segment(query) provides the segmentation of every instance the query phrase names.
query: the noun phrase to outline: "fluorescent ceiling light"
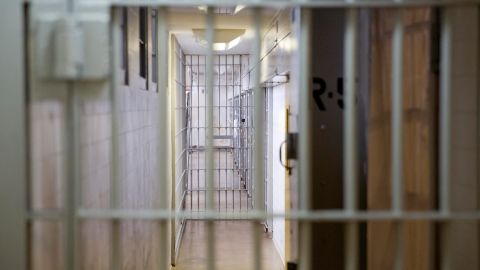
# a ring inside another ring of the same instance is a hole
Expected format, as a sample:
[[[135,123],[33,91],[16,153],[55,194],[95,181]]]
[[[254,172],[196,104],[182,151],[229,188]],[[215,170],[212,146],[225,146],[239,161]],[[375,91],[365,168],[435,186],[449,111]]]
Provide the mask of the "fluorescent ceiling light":
[[[229,50],[238,45],[246,31],[245,29],[215,29],[215,37],[213,45],[213,50],[218,51],[222,51]],[[207,42],[205,33],[206,29],[192,29],[195,39],[198,43],[204,47],[208,47],[208,42]]]
[[[215,14],[224,15],[234,15],[236,14],[245,8],[245,6],[243,5],[236,5],[238,6],[230,7],[218,7],[213,9],[213,13]],[[198,9],[204,12],[208,11],[207,10],[207,6],[205,5],[200,5],[202,6],[198,6]]]
[[[236,14],[245,8],[245,6],[243,5],[238,5],[235,7],[234,14]]]

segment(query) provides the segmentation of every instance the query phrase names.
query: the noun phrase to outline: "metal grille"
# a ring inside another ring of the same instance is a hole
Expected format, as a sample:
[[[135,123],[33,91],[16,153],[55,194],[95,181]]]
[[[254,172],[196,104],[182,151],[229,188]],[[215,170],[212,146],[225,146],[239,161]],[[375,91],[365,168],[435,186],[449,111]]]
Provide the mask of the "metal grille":
[[[237,211],[246,211],[251,208],[252,148],[252,127],[253,123],[252,114],[253,103],[251,90],[242,87],[242,81],[249,78],[242,78],[242,67],[248,59],[248,55],[215,55],[214,60],[214,73],[213,136],[214,160],[214,205],[216,210]],[[186,203],[186,210],[197,211],[206,211],[206,193],[207,189],[205,153],[207,140],[206,136],[207,124],[206,118],[208,107],[206,101],[206,66],[205,55],[185,55],[186,84],[185,88],[186,96],[187,125],[188,179],[185,184],[187,192]]]
[[[29,217],[30,221],[47,220],[61,221],[65,224],[66,240],[65,264],[67,269],[77,269],[78,227],[79,222],[91,220],[107,220],[113,223],[111,242],[112,249],[111,268],[118,269],[118,260],[121,255],[118,249],[118,223],[124,220],[154,220],[160,229],[158,257],[163,268],[167,270],[167,222],[179,218],[200,218],[208,221],[208,269],[214,270],[216,255],[213,220],[226,219],[243,219],[255,222],[275,217],[299,221],[299,269],[310,270],[312,222],[339,222],[345,224],[345,269],[357,269],[359,257],[358,244],[358,224],[365,221],[386,220],[395,222],[396,241],[395,270],[403,267],[402,240],[404,222],[414,220],[426,220],[439,223],[440,229],[440,268],[451,269],[449,235],[452,222],[465,220],[478,221],[480,217],[479,211],[460,212],[451,210],[451,186],[456,183],[451,178],[452,154],[451,87],[452,68],[451,5],[468,2],[477,4],[477,1],[386,1],[232,1],[214,3],[221,6],[235,2],[253,5],[252,19],[254,28],[253,61],[258,64],[261,59],[261,15],[262,7],[283,5],[301,7],[301,30],[298,42],[298,65],[293,68],[299,69],[299,154],[298,163],[299,185],[299,208],[287,213],[267,213],[263,204],[265,195],[264,140],[265,93],[260,84],[262,76],[260,67],[251,71],[252,88],[244,89],[236,76],[243,56],[226,57],[213,55],[215,11],[214,7],[208,7],[206,12],[208,52],[205,56],[188,55],[185,59],[186,82],[187,142],[188,168],[186,180],[186,211],[168,209],[168,169],[171,165],[166,155],[170,138],[167,132],[169,123],[168,100],[166,74],[168,58],[166,42],[168,38],[166,17],[169,4],[191,5],[204,4],[202,1],[124,1],[105,1],[112,6],[145,4],[158,7],[158,89],[159,122],[158,189],[160,202],[155,209],[122,209],[118,201],[118,159],[120,145],[118,139],[112,139],[112,153],[111,209],[88,209],[80,205],[78,146],[78,116],[76,94],[69,91],[68,122],[66,143],[69,150],[66,165],[67,172],[65,210],[54,212],[30,210]],[[402,82],[403,26],[400,16],[403,7],[413,5],[444,5],[441,26],[441,47],[439,147],[439,206],[437,210],[417,212],[404,210],[401,194],[404,178],[402,171],[403,162],[402,119]],[[396,6],[392,48],[392,187],[392,209],[383,211],[360,211],[357,204],[357,140],[356,112],[357,38],[359,6],[367,7]],[[343,186],[344,209],[335,210],[312,210],[310,193],[311,181],[311,160],[310,115],[308,107],[310,96],[310,47],[311,15],[309,7],[342,7],[346,9],[344,44],[345,88]],[[113,90],[111,94],[112,114],[112,130],[116,130],[119,125],[118,97]],[[254,269],[261,269],[261,242],[257,235],[254,247],[255,261]],[[222,173],[226,181],[221,183]],[[113,56],[113,65],[118,64]],[[222,209],[239,211],[217,211]]]

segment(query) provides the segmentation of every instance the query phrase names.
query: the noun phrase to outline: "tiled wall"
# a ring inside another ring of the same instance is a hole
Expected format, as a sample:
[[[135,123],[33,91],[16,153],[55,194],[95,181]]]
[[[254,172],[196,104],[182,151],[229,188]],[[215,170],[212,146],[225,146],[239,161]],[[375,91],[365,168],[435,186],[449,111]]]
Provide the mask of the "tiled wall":
[[[145,80],[139,76],[139,8],[128,8],[128,41],[129,85],[123,85],[124,72],[119,65],[115,70],[116,75],[115,90],[119,100],[119,127],[112,133],[118,137],[118,167],[119,207],[128,209],[153,208],[158,206],[157,151],[157,96],[156,85],[149,79],[147,90]],[[31,173],[32,207],[36,209],[51,208],[59,209],[64,206],[67,157],[63,140],[66,136],[68,122],[66,93],[43,87],[32,87],[32,101],[30,106],[31,158]],[[84,85],[79,85],[76,93],[76,109],[78,117],[78,129],[75,134],[78,138],[79,144],[78,150],[80,205],[85,208],[108,208],[110,204],[111,188],[111,109],[109,97],[110,87],[108,83],[99,83],[86,90]],[[151,269],[158,268],[157,256],[158,246],[157,223],[142,221],[123,221],[120,226],[120,248],[121,264],[124,269]],[[103,221],[84,221],[79,223],[79,261],[80,269],[108,269],[110,257],[110,223]],[[63,249],[64,245],[63,228],[56,222],[36,222],[33,227],[32,240],[32,264],[34,269],[63,269]],[[151,44],[152,39],[151,24],[148,28],[148,52],[149,74],[148,78],[152,78]],[[115,12],[114,17],[116,34],[120,33],[120,12]]]

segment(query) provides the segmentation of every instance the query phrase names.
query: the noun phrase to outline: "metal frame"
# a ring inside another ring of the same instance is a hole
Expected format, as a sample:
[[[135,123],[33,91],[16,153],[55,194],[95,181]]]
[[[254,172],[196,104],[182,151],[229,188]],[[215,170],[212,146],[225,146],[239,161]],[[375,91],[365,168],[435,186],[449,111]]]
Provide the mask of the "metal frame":
[[[213,138],[214,142],[221,142],[214,144],[214,160],[215,184],[213,188],[215,197],[214,208],[220,211],[249,211],[252,207],[251,188],[248,184],[251,180],[252,163],[248,158],[253,148],[249,138],[253,124],[249,112],[255,106],[247,106],[247,99],[253,97],[253,92],[247,88],[243,89],[241,69],[241,65],[248,55],[214,55],[214,62],[213,67],[218,70],[214,75],[214,100],[213,110],[215,122],[213,126],[214,132]],[[206,122],[205,116],[209,106],[204,105],[201,96],[205,90],[206,60],[206,55],[186,55],[184,64],[187,80],[184,90],[189,96],[185,107],[177,108],[189,111],[186,129],[188,142],[184,151],[188,158],[186,192],[186,209],[193,211],[206,211],[206,206],[205,196],[207,191],[206,171],[209,169],[199,161],[205,160],[206,146],[206,132],[209,127]]]
[[[167,46],[159,46],[168,39],[166,21],[162,19],[168,10],[160,7],[158,20],[159,70],[158,78],[159,96],[159,138],[160,142],[159,169],[159,191],[163,199],[157,210],[136,210],[116,209],[116,200],[112,201],[112,209],[97,210],[80,208],[76,203],[76,178],[79,167],[75,159],[75,133],[77,126],[75,119],[75,93],[70,94],[72,107],[70,114],[71,133],[68,139],[70,152],[69,175],[69,210],[66,215],[37,212],[30,212],[30,220],[66,218],[71,235],[68,241],[68,269],[75,269],[75,225],[79,219],[103,219],[115,221],[126,219],[157,220],[162,232],[160,242],[167,243],[167,222],[177,217],[208,219],[208,269],[215,269],[215,250],[213,234],[214,225],[212,221],[220,219],[238,219],[263,220],[267,218],[279,217],[301,221],[301,246],[300,269],[309,269],[311,252],[309,242],[311,222],[325,222],[338,221],[346,223],[346,251],[347,269],[356,269],[358,221],[391,220],[397,222],[397,240],[402,232],[401,223],[410,220],[428,220],[441,222],[443,239],[448,239],[450,221],[460,220],[480,220],[480,211],[452,212],[450,208],[451,126],[451,66],[451,24],[448,7],[442,22],[442,59],[440,109],[440,211],[409,212],[403,211],[401,195],[402,185],[402,141],[398,134],[402,132],[401,101],[402,40],[401,35],[403,27],[397,18],[395,26],[393,48],[393,119],[392,174],[393,178],[392,193],[393,207],[391,211],[358,211],[356,203],[356,169],[355,112],[356,41],[357,7],[374,6],[400,7],[434,5],[442,6],[471,3],[478,4],[475,0],[456,1],[414,0],[395,1],[391,0],[338,1],[334,0],[316,1],[282,1],[228,0],[211,3],[216,6],[243,4],[257,7],[253,13],[255,30],[254,62],[260,63],[260,41],[259,7],[276,6],[325,7],[348,7],[347,25],[345,35],[345,65],[346,93],[344,174],[345,178],[345,209],[333,211],[310,211],[309,188],[310,184],[309,139],[308,131],[300,133],[299,164],[301,202],[299,210],[286,213],[266,213],[262,207],[264,188],[260,181],[254,181],[254,210],[247,213],[226,213],[215,211],[213,201],[214,172],[213,159],[214,114],[213,47],[209,46],[206,62],[207,108],[207,178],[206,211],[197,213],[189,211],[173,211],[168,209],[167,194],[169,177],[168,173],[169,161],[163,154],[168,148],[168,105],[167,78],[165,74],[167,59]],[[8,113],[0,115],[9,117],[1,121],[10,127],[1,130],[13,130],[25,136],[2,137],[1,143],[8,151],[0,151],[3,160],[11,160],[0,164],[15,164],[10,167],[2,167],[2,172],[12,173],[8,178],[17,180],[0,182],[5,187],[0,189],[16,196],[0,196],[7,203],[0,203],[21,211],[8,211],[9,226],[5,231],[16,237],[8,259],[3,261],[5,252],[2,248],[2,267],[6,263],[8,269],[25,269],[24,245],[25,233],[14,226],[25,223],[24,215],[25,205],[22,201],[26,192],[25,185],[26,158],[24,154],[26,148],[25,135],[23,93],[21,65],[16,66],[16,75],[10,76],[6,71],[14,70],[10,61],[4,61],[1,70],[2,82],[11,84],[8,91],[0,91],[0,101],[6,101]],[[310,27],[309,12],[306,8],[302,15],[302,32],[299,50],[300,68],[302,74],[300,92],[300,130],[308,130],[308,100],[309,40],[308,35]],[[254,142],[253,157],[257,165],[253,171],[254,179],[264,178],[263,153],[263,135],[261,106],[254,106]],[[87,5],[132,5],[169,6],[173,1],[161,0],[140,1],[134,0],[114,0],[110,1],[77,1]],[[261,74],[259,68],[254,69],[254,104],[263,104],[263,91],[259,91]],[[211,45],[214,39],[214,17],[213,8],[209,6],[207,14],[207,39]],[[22,38],[17,38],[0,49],[20,55]],[[7,8],[2,8],[12,20],[20,14],[17,1],[9,1]],[[443,243],[441,269],[449,269],[449,245]],[[255,269],[261,269],[260,241],[255,241]],[[175,5],[199,5],[203,1],[175,1]],[[159,260],[166,262],[167,247],[165,243],[160,251]],[[396,268],[400,269],[402,262],[402,253],[397,253]],[[118,141],[112,140],[113,151],[117,151]],[[13,30],[9,27],[2,34],[7,34]],[[112,105],[118,102],[112,94]],[[112,126],[118,125],[113,117]],[[18,13],[10,13],[13,8]],[[22,31],[16,26],[17,33]],[[112,183],[115,188],[115,176]],[[114,164],[114,172],[118,169]]]
[[[264,0],[260,1],[256,0],[226,0],[213,2],[210,5],[217,7],[229,7],[239,5],[262,7],[339,7],[343,8],[352,7],[396,7],[419,6],[446,6],[455,5],[476,4],[480,3],[480,0],[400,0],[402,1],[394,0],[312,0],[308,1],[300,0]],[[173,2],[170,0],[106,0],[99,4],[102,4],[124,6],[201,6],[206,4],[200,0],[181,0]],[[98,5],[99,3],[94,0],[86,0],[81,2],[90,5]]]
[[[8,22],[9,27],[0,27],[0,35],[5,38],[0,44],[0,52],[2,52],[2,61],[0,61],[0,79],[2,86],[0,93],[0,123],[2,127],[0,131],[0,170],[1,174],[0,187],[0,213],[2,213],[2,220],[0,224],[0,237],[2,241],[0,248],[0,269],[26,269],[28,265],[27,254],[27,241],[28,237],[26,228],[27,220],[27,178],[28,174],[27,151],[28,147],[27,138],[27,126],[26,93],[25,89],[29,85],[26,83],[25,64],[26,58],[24,52],[26,42],[24,32],[26,26],[24,18],[24,3],[20,0],[14,1],[5,1],[0,3],[0,12],[3,24]]]

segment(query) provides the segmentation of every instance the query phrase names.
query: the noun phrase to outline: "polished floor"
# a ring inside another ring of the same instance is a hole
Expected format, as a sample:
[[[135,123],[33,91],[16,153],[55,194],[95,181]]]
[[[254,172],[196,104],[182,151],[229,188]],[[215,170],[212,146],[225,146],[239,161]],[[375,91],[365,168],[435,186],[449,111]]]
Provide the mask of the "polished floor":
[[[254,269],[253,226],[252,222],[246,221],[217,221],[214,223],[215,229],[216,253],[216,267],[220,270],[247,270]],[[188,221],[186,226],[175,269],[178,270],[207,270],[207,230],[205,221]],[[284,268],[282,261],[275,247],[273,242],[266,233],[262,233],[262,259],[263,269],[276,270],[283,270]],[[254,229],[263,230],[263,225],[257,224]]]
[[[252,208],[252,201],[248,191],[249,189],[247,185],[251,185],[251,182],[247,180],[251,168],[247,168],[242,170],[235,166],[233,154],[231,151],[214,151],[214,160],[213,183],[214,209],[222,211],[237,212],[245,212]],[[205,152],[193,152],[188,155],[188,171],[186,187],[185,206],[185,210],[194,211],[205,211],[206,207],[206,191],[207,187],[206,174],[207,165],[206,162]]]

